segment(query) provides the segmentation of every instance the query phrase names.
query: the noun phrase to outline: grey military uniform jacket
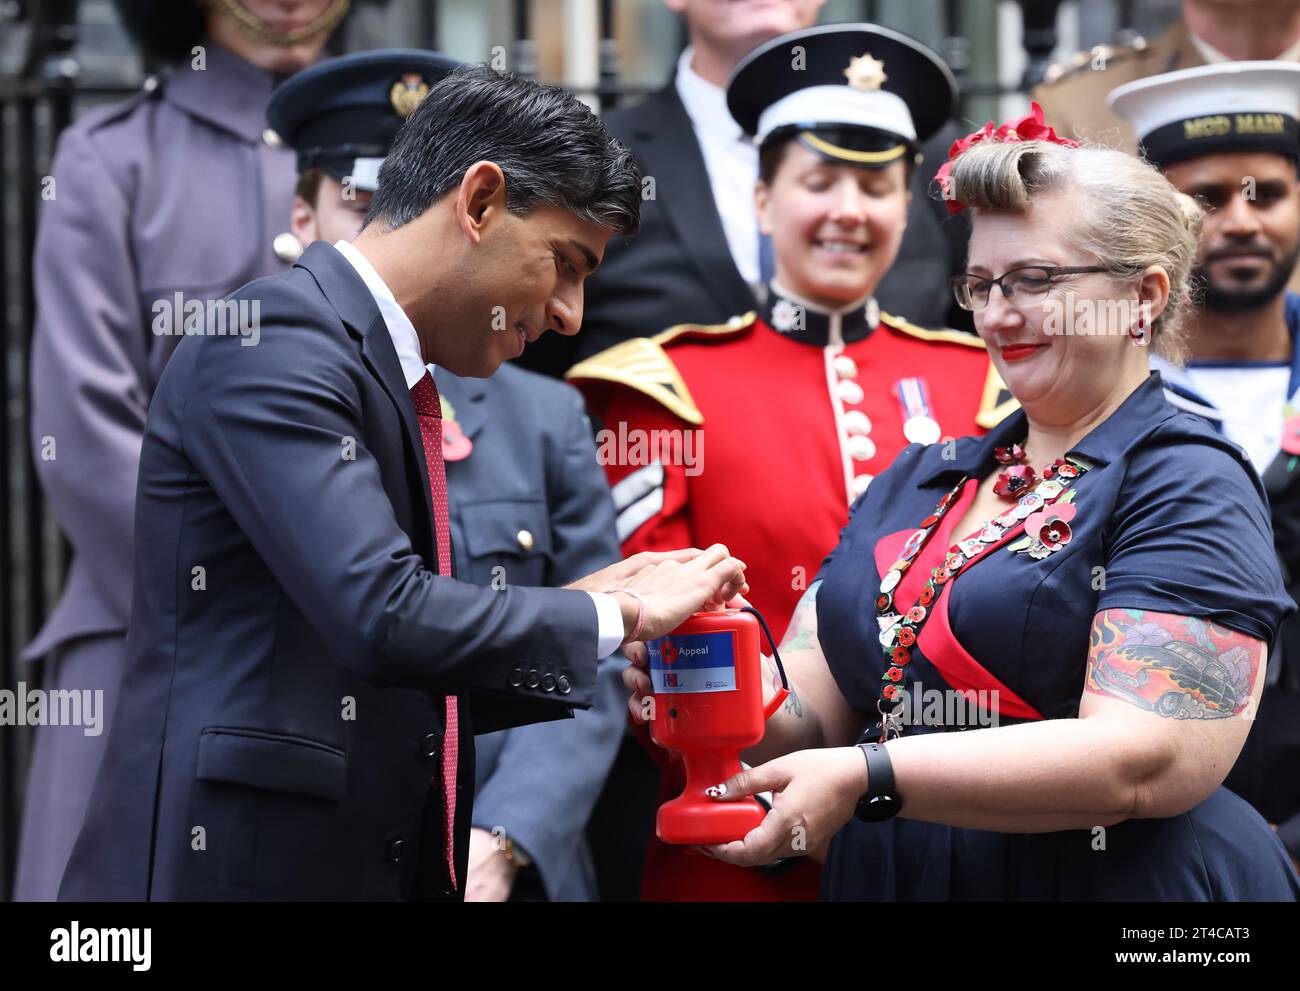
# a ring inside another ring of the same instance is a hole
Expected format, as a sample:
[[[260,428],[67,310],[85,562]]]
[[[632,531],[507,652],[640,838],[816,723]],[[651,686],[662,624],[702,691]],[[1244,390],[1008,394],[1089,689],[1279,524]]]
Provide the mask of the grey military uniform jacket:
[[[613,504],[580,396],[572,387],[506,363],[489,379],[460,378],[439,367],[435,379],[460,428],[475,446],[466,459],[446,462],[450,520],[457,578],[480,585],[556,586],[593,572],[621,557],[615,532]],[[473,825],[515,841],[535,863],[548,898],[555,901],[593,900],[597,894],[584,838],[585,827],[614,760],[626,723],[626,692],[621,685],[622,655],[616,653],[599,664],[593,707],[566,720],[522,726],[477,737]]]
[[[292,204],[296,168],[291,151],[264,141],[264,112],[276,79],[213,44],[204,45],[202,68],[182,63],[168,79],[119,104],[90,111],[62,133],[54,161],[52,195],[42,206],[34,264],[37,317],[32,350],[32,441],[40,480],[75,554],[61,600],[23,657],[32,660],[77,636],[125,631],[130,610],[133,520],[138,464],[147,407],[159,376],[176,343],[185,309],[176,305],[176,292],[186,300],[217,300],[252,279],[285,270],[270,248],[275,234],[286,229]]]

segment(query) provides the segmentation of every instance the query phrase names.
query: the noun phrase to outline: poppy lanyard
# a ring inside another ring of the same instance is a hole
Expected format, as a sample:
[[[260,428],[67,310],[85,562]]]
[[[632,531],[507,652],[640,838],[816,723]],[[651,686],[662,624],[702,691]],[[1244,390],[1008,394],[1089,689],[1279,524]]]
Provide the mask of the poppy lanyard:
[[[882,697],[877,706],[881,716],[881,741],[901,734],[901,715],[904,703],[899,687],[911,658],[911,650],[930,614],[931,607],[944,586],[998,544],[1006,542],[1027,527],[1026,520],[1058,502],[1091,465],[1069,457],[1054,467],[1053,477],[1044,479],[1031,491],[1018,498],[1016,505],[984,525],[979,531],[951,546],[943,562],[932,570],[915,603],[900,613],[892,596],[904,574],[920,554],[972,476],[965,476],[941,498],[934,512],[924,519],[903,545],[898,559],[888,568],[881,581],[876,607],[880,641],[888,662],[882,675]],[[1062,535],[1068,540],[1068,523],[1044,517],[1039,541],[1060,545]],[[887,712],[885,702],[891,703]]]

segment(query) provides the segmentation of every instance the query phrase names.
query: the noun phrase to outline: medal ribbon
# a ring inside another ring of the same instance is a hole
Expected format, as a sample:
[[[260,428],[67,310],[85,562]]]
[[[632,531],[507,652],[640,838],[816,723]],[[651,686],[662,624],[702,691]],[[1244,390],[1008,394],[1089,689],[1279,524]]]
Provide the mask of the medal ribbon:
[[[903,410],[903,422],[918,418],[934,419],[931,409],[927,382],[923,377],[902,378],[896,383],[895,390]]]
[[[943,496],[932,514],[925,518],[903,546],[900,556],[882,578],[876,609],[881,629],[880,640],[888,662],[882,675],[882,743],[891,730],[898,732],[898,710],[902,704],[897,686],[902,680],[921,629],[929,617],[930,609],[946,584],[997,546],[1005,543],[1023,530],[1025,518],[1058,502],[1074,481],[1089,469],[1090,465],[1073,458],[1055,466],[1054,478],[1041,480],[1034,489],[1020,498],[1015,506],[987,523],[978,531],[952,545],[943,563],[933,569],[915,604],[901,614],[894,609],[893,593],[905,573],[927,544],[971,476],[965,476]],[[884,701],[895,703],[889,713],[883,707]]]

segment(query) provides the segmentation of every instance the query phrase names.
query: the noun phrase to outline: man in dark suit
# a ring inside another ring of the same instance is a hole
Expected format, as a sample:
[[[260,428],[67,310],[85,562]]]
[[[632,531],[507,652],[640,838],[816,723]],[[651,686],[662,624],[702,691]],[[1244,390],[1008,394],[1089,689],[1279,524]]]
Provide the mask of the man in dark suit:
[[[735,64],[755,47],[789,31],[810,27],[817,19],[821,0],[804,0],[778,5],[721,4],[711,0],[665,0],[685,16],[690,41],[669,84],[632,107],[607,113],[609,130],[631,148],[645,177],[641,231],[635,240],[613,239],[599,274],[590,284],[583,336],[577,339],[552,338],[522,356],[521,365],[557,376],[579,361],[631,337],[650,336],[678,323],[720,324],[758,308],[772,273],[771,251],[759,235],[753,189],[759,173],[757,149],[725,110],[725,84]],[[961,271],[965,256],[966,226],[949,223],[943,205],[927,194],[935,173],[961,129],[951,122],[921,146],[922,163],[913,173],[907,232],[897,259],[876,293],[881,308],[926,328],[964,324],[945,287],[948,276]]]
[[[612,500],[580,395],[569,385],[506,363],[487,379],[458,376],[441,367],[434,376],[441,400],[453,563],[457,578],[478,585],[559,586],[619,559]],[[599,664],[594,706],[571,719],[520,726],[478,736],[475,741],[476,778],[465,900],[593,900],[597,897],[584,831],[624,729],[623,655],[616,651]],[[281,87],[268,108],[268,118],[282,139],[297,151],[300,172],[291,228],[299,243],[351,241],[359,234],[376,185],[377,169],[405,118],[389,98],[394,79],[437,79],[448,70],[448,60],[432,51],[400,49],[362,52],[329,59],[305,71],[293,86]]]
[[[317,242],[288,274],[248,284],[191,329],[161,378],[146,425],[136,515],[136,575],[126,674],[104,764],[59,894],[70,899],[462,899],[472,802],[473,733],[561,717],[592,702],[597,660],[628,639],[664,635],[693,612],[728,600],[744,587],[743,568],[722,546],[628,559],[560,589],[481,589],[453,581],[438,393],[426,361],[461,375],[485,376],[547,330],[576,334],[582,320],[582,287],[612,232],[632,233],[637,223],[639,176],[627,150],[572,95],[478,67],[458,72],[434,87],[409,117],[381,170],[366,229],[346,251]],[[414,97],[403,78],[390,89],[395,103]]]

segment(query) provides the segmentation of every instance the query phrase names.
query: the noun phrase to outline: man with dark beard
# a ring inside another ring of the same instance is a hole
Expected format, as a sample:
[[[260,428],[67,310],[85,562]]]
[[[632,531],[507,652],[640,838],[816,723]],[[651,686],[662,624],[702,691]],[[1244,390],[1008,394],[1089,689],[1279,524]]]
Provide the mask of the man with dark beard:
[[[1189,323],[1190,362],[1182,370],[1153,356],[1152,363],[1164,375],[1169,401],[1205,416],[1242,449],[1261,476],[1269,498],[1277,553],[1292,598],[1300,597],[1300,351],[1295,344],[1300,325],[1300,297],[1285,290],[1300,251],[1300,186],[1298,182],[1300,64],[1279,62],[1237,62],[1173,72],[1121,86],[1110,95],[1110,107],[1133,123],[1145,156],[1161,168],[1174,187],[1197,199],[1206,212],[1196,270],[1204,294],[1199,312]],[[1282,628],[1272,654],[1256,725],[1226,784],[1253,803],[1276,829],[1294,860],[1300,861],[1300,652],[1300,625],[1294,616]]]

